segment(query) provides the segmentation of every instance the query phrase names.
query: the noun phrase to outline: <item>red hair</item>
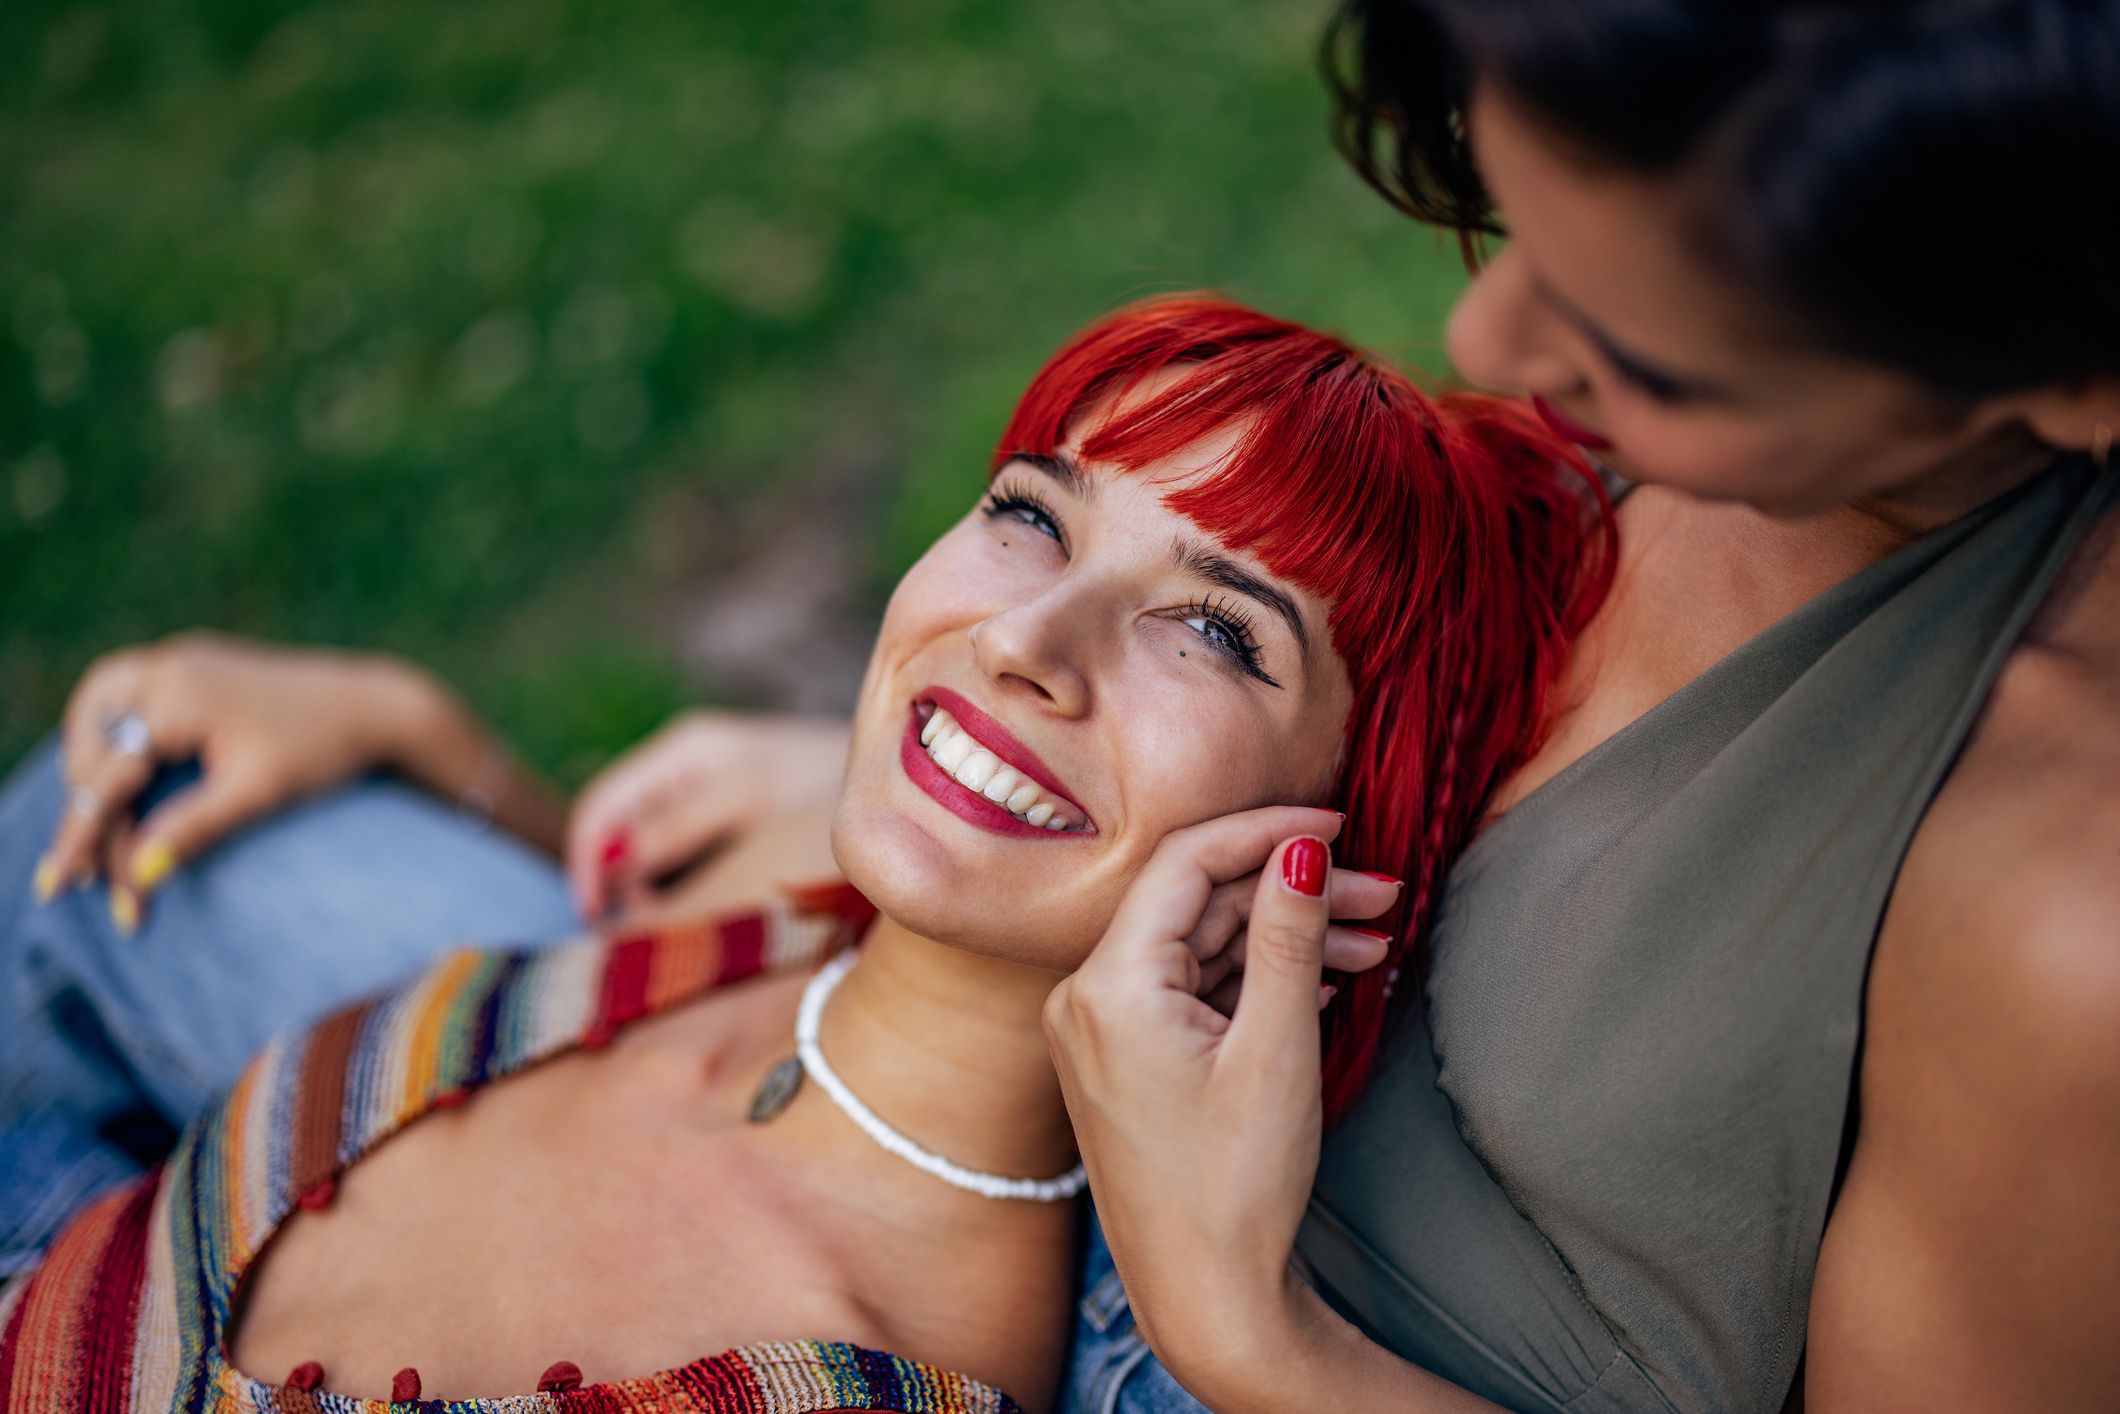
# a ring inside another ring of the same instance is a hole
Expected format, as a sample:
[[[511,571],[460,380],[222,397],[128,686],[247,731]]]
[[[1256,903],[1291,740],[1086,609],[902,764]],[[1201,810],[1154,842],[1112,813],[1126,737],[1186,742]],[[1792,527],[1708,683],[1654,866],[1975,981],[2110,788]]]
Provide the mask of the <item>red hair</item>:
[[[1347,813],[1335,863],[1402,876],[1406,886],[1385,926],[1396,938],[1385,964],[1343,982],[1325,1019],[1324,1091],[1328,1118],[1337,1118],[1356,1097],[1375,1057],[1395,977],[1419,978],[1420,948],[1448,865],[1474,832],[1494,789],[1538,745],[1567,652],[1610,586],[1617,539],[1601,482],[1579,453],[1514,404],[1464,393],[1429,399],[1400,372],[1340,340],[1207,295],[1148,300],[1122,309],[1073,336],[1033,379],[996,448],[993,470],[1016,455],[1051,455],[1086,411],[1168,369],[1174,381],[1102,421],[1080,444],[1080,456],[1131,471],[1160,461],[1224,427],[1242,427],[1232,454],[1204,479],[1169,494],[1165,503],[1226,545],[1252,553],[1274,574],[1329,601],[1332,645],[1347,665],[1355,693],[1333,805]]]

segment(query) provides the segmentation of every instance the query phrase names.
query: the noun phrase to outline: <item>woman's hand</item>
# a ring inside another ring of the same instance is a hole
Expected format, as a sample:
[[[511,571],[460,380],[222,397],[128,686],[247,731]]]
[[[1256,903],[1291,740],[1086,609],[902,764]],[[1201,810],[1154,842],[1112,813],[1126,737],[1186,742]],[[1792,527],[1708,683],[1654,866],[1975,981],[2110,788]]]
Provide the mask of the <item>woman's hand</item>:
[[[1189,1365],[1212,1363],[1288,1319],[1288,1262],[1317,1166],[1322,1126],[1318,1013],[1329,918],[1374,918],[1398,898],[1395,882],[1330,867],[1328,845],[1342,822],[1332,811],[1272,807],[1225,817],[1170,835],[1131,887],[1106,935],[1084,966],[1055,990],[1044,1016],[1103,1225],[1144,1336],[1182,1380]],[[1202,981],[1234,934],[1228,901],[1240,892],[1248,904],[1242,993],[1230,1017],[1201,999]],[[1384,955],[1383,939],[1347,934],[1334,960],[1345,969],[1372,966]]]
[[[580,793],[567,824],[565,856],[570,883],[585,918],[597,919],[618,908],[631,912],[654,901],[669,879],[715,846],[773,814],[831,801],[842,781],[848,732],[845,723],[697,710],[679,716],[600,773]]]
[[[104,876],[110,881],[113,918],[128,933],[137,926],[141,900],[177,867],[250,820],[400,756],[402,742],[431,720],[444,694],[407,665],[372,655],[277,647],[196,630],[105,655],[90,666],[69,699],[63,722],[63,756],[71,798],[37,871],[36,890],[46,900],[67,884]],[[159,803],[135,824],[132,806],[159,764],[198,756],[203,762],[201,781]],[[111,728],[130,717],[146,730],[132,742]]]
[[[1331,918],[1374,918],[1396,901],[1396,881],[1330,868],[1329,845],[1342,821],[1332,812],[1273,807],[1231,815],[1171,835],[1131,887],[1109,930],[1085,965],[1055,990],[1045,1012],[1047,1030],[1103,1227],[1143,1337],[1176,1378],[1216,1411],[1355,1407],[1462,1411],[1491,1407],[1377,1347],[1331,1311],[1291,1272],[1290,1257],[1316,1173],[1323,1127],[1319,1020],[1322,969],[1365,970],[1384,956],[1383,940],[1330,924]],[[1245,896],[1243,983],[1228,1017],[1198,995],[1233,936],[1229,900],[1236,889]]]

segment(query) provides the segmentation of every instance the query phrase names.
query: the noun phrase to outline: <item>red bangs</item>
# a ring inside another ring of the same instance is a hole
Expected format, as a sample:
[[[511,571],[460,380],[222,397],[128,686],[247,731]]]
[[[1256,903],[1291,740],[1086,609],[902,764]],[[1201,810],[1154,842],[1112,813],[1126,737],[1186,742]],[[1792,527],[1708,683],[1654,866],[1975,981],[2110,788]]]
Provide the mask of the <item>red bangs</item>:
[[[1399,908],[1387,923],[1397,940],[1387,965],[1345,981],[1327,1017],[1326,1102],[1335,1118],[1356,1098],[1383,1029],[1395,978],[1418,979],[1419,944],[1449,864],[1476,828],[1494,789],[1537,745],[1566,653],[1608,588],[1616,542],[1602,485],[1576,452],[1515,405],[1463,394],[1432,401],[1397,371],[1340,340],[1211,296],[1189,294],[1131,305],[1074,336],[1034,378],[997,446],[994,470],[1016,455],[1050,455],[1100,403],[1103,419],[1081,438],[1079,457],[1133,471],[1158,463],[1216,433],[1237,429],[1233,451],[1203,478],[1168,493],[1165,503],[1226,546],[1252,554],[1275,575],[1329,601],[1332,638],[1355,688],[1345,766],[1332,803],[1350,816],[1335,851],[1339,865],[1387,871],[1407,881]],[[1144,383],[1168,372],[1168,382],[1136,398]]]
[[[1122,416],[1108,417],[1081,442],[1080,456],[1131,471],[1150,466],[1224,429],[1242,428],[1234,450],[1207,478],[1169,495],[1166,503],[1225,545],[1252,553],[1274,574],[1331,602],[1333,645],[1355,672],[1374,658],[1385,625],[1402,622],[1410,563],[1401,551],[1410,489],[1403,470],[1421,451],[1408,442],[1434,444],[1439,421],[1432,405],[1408,380],[1336,339],[1212,297],[1182,295],[1133,306],[1075,335],[1042,369],[1022,399],[995,453],[995,470],[1014,454],[1050,454],[1098,402],[1128,403]],[[1142,383],[1169,370],[1178,376],[1149,399],[1127,399]]]

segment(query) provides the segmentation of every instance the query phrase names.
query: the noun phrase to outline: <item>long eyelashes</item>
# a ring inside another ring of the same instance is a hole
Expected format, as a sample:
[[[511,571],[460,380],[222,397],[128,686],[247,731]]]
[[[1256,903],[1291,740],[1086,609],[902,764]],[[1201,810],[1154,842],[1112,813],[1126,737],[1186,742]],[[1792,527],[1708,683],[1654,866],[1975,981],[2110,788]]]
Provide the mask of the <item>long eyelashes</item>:
[[[1050,504],[1032,488],[1012,482],[998,482],[989,492],[983,504],[984,514],[991,520],[1012,517],[1059,542],[1064,550],[1066,543],[1059,521]]]
[[[1271,685],[1280,685],[1261,668],[1261,650],[1252,631],[1250,618],[1225,596],[1196,600],[1183,611],[1183,620],[1232,659],[1241,670]]]
[[[1176,616],[1208,642],[1239,671],[1277,688],[1281,685],[1261,667],[1262,650],[1254,634],[1250,617],[1225,594],[1193,600]],[[981,504],[982,514],[991,521],[1013,520],[1055,540],[1065,554],[1068,543],[1059,518],[1051,505],[1033,486],[1007,479],[995,481]]]

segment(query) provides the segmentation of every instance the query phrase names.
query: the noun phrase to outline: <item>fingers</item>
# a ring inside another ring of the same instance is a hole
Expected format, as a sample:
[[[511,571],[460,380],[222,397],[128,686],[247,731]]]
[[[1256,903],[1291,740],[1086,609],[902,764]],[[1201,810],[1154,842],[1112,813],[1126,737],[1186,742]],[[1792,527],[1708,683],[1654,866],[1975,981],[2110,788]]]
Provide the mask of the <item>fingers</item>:
[[[1323,945],[1323,970],[1350,973],[1366,971],[1380,964],[1388,954],[1391,936],[1380,930],[1350,925],[1334,924],[1327,929]],[[1240,984],[1247,936],[1240,933],[1227,949],[1202,963],[1200,987],[1203,994],[1217,990],[1226,979]]]
[[[1199,923],[1186,941],[1203,961],[1235,948],[1234,966],[1242,967],[1243,930],[1257,892],[1258,875],[1253,873],[1215,887]],[[1395,904],[1403,890],[1398,880],[1380,874],[1336,869],[1331,872],[1328,895],[1330,916],[1336,919],[1368,919],[1380,916]],[[1328,958],[1327,967],[1342,966]],[[1344,970],[1363,970],[1360,966]]]
[[[127,861],[134,833],[128,817],[121,815],[113,824],[99,846],[99,864],[108,883],[107,895],[112,924],[123,936],[132,937],[138,930],[141,919],[141,895],[128,878]]]
[[[712,791],[700,789],[673,791],[655,799],[647,810],[630,823],[631,846],[628,869],[642,884],[649,884],[681,868],[752,821],[759,812],[760,802],[754,790],[733,780]]]
[[[37,882],[40,895],[47,898],[75,880],[93,877],[102,862],[98,850],[114,822],[129,818],[131,804],[153,774],[154,761],[146,755],[119,755],[104,751],[85,772],[75,768],[69,755],[69,795],[56,831],[39,869]]]
[[[1326,893],[1330,864],[1329,848],[1322,839],[1301,835],[1278,848],[1269,867],[1262,871],[1249,924],[1244,987],[1226,1040],[1230,1056],[1279,1065],[1292,1056],[1308,1056],[1314,1065],[1319,1026],[1318,1014],[1329,906]]]
[[[652,755],[657,738],[627,753],[589,782],[578,797],[567,828],[566,869],[575,899],[585,918],[600,918],[611,908],[615,895],[611,880],[622,875],[631,850],[629,822],[638,815],[658,783]]]
[[[1166,836],[1128,890],[1106,936],[1107,943],[1146,948],[1161,940],[1188,938],[1201,921],[1216,887],[1258,870],[1279,842],[1301,834],[1328,839],[1336,836],[1342,821],[1337,812],[1301,807],[1265,807],[1216,818]]]
[[[144,901],[181,863],[193,859],[243,825],[271,811],[279,802],[262,775],[235,763],[215,763],[194,783],[158,802],[129,833],[125,849],[112,855],[117,867],[109,876],[114,893],[123,884]]]

